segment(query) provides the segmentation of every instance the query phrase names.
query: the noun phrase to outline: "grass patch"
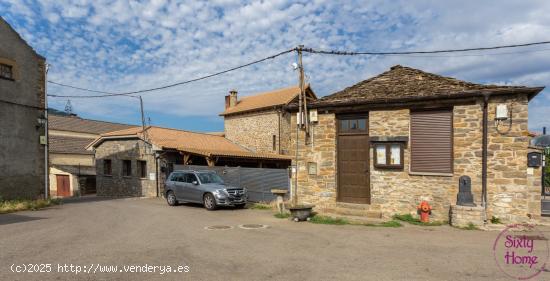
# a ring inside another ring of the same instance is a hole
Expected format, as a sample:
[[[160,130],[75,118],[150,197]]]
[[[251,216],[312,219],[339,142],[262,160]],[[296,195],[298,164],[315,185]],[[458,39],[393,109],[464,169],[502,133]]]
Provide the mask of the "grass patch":
[[[406,222],[410,224],[424,226],[439,226],[447,224],[447,222],[443,221],[435,221],[426,223],[422,222],[417,218],[414,217],[410,214],[397,214],[393,216],[394,220]]]
[[[322,224],[341,225],[343,225],[350,224],[348,220],[343,218],[336,218],[325,216],[316,215],[316,216],[311,217],[310,221],[311,223]]]
[[[500,219],[500,218],[493,216],[492,216],[491,220],[490,220],[492,224],[502,224],[502,223]]]
[[[270,204],[266,203],[253,203],[249,208],[249,209],[264,210],[272,210],[273,208]]]
[[[19,211],[30,210],[36,210],[50,206],[55,205],[61,204],[61,200],[57,199],[39,199],[37,200],[9,200],[0,202],[0,214],[10,213]]]
[[[369,224],[364,224],[365,226],[378,227],[401,227],[403,226],[400,222],[395,220],[390,220],[392,221],[388,221],[380,223],[375,224],[367,223]]]
[[[287,212],[282,212],[284,213],[278,213],[274,214],[274,217],[281,219],[285,219],[290,217],[291,215],[291,214]]]

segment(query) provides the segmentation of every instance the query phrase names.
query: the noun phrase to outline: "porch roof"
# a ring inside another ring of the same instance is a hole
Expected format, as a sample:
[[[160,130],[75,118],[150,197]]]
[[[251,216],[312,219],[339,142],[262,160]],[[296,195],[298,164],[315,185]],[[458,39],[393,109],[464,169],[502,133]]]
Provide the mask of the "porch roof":
[[[103,141],[110,139],[139,138],[163,149],[171,149],[209,157],[213,156],[263,159],[286,160],[291,160],[288,156],[271,153],[253,152],[233,142],[222,136],[205,133],[201,133],[160,127],[150,126],[143,131],[142,127],[138,127],[106,133],[89,144],[88,148],[99,146]]]

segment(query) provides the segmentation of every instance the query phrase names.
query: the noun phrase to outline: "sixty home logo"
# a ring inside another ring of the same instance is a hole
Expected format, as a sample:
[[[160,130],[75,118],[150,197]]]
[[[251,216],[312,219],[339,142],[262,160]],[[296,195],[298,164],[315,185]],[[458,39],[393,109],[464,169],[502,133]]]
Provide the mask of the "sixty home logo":
[[[498,267],[507,275],[512,278],[520,280],[524,280],[534,278],[543,272],[549,257],[549,252],[548,241],[541,232],[536,229],[534,225],[526,224],[515,224],[508,226],[499,234],[494,243],[493,249],[494,257]]]

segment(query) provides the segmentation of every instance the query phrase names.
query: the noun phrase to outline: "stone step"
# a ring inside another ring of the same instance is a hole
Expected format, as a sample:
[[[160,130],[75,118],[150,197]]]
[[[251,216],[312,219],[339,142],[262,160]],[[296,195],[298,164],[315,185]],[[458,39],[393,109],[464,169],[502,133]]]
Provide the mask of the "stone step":
[[[343,215],[338,213],[328,212],[320,212],[319,214],[324,216],[328,216],[328,217],[345,219],[352,223],[353,223],[370,224],[368,223],[375,224],[382,223],[388,221],[380,218],[374,218],[363,216]]]
[[[351,209],[358,210],[369,210],[371,209],[371,205],[367,204],[346,203],[342,202],[336,202],[335,205],[336,207],[341,208]]]
[[[371,218],[375,219],[380,218],[382,218],[382,212],[376,210],[362,209],[355,209],[351,208],[339,207],[331,206],[333,207],[329,207],[321,208],[318,210],[321,212],[326,212],[347,216],[353,216]]]

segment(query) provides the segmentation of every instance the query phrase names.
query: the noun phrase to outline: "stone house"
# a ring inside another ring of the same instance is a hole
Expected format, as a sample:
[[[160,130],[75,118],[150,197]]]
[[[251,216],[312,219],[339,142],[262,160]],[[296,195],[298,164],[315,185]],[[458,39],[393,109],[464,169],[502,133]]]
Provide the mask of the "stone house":
[[[289,104],[298,100],[300,90],[299,86],[295,86],[244,97],[239,99],[235,90],[230,91],[229,95],[225,96],[225,110],[219,115],[224,117],[224,132],[227,139],[254,151],[276,153],[286,155],[289,153],[290,136],[290,130],[295,127],[291,125],[290,118],[290,114],[282,109]],[[308,85],[305,90],[308,100],[312,100],[316,99],[316,95]]]
[[[0,199],[33,199],[44,195],[46,188],[46,150],[45,125],[46,121],[45,102],[45,58],[36,53],[5,20],[0,17],[0,141]]]
[[[94,152],[86,149],[87,145],[104,133],[119,130],[131,128],[136,126],[81,118],[75,115],[64,116],[50,113],[48,125],[49,153],[49,188],[51,197],[65,197],[95,193],[95,178],[96,172],[95,165]]]
[[[304,129],[299,134],[298,180],[297,195],[300,203],[313,203],[320,212],[381,218],[389,218],[395,214],[415,213],[420,202],[425,199],[433,206],[432,219],[448,220],[451,209],[456,203],[460,176],[471,177],[471,187],[476,207],[469,209],[482,215],[481,221],[496,217],[506,222],[520,222],[538,218],[541,214],[540,167],[527,167],[527,155],[530,151],[528,131],[528,102],[541,91],[544,87],[499,86],[475,84],[397,65],[377,76],[310,103],[307,108],[318,113],[317,121],[311,123],[311,133],[306,142]],[[295,147],[297,134],[292,134],[291,149]],[[297,112],[297,105],[288,105],[290,111]],[[295,124],[297,116],[293,114],[291,123]]]
[[[264,152],[254,152],[242,147],[219,135],[186,131],[150,126],[143,130],[141,126],[103,134],[88,145],[87,149],[93,150],[95,154],[96,182],[97,196],[142,196],[146,197],[163,196],[163,188],[166,178],[173,170],[174,165],[231,166],[254,167],[288,167],[291,159],[287,156]]]

